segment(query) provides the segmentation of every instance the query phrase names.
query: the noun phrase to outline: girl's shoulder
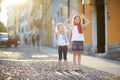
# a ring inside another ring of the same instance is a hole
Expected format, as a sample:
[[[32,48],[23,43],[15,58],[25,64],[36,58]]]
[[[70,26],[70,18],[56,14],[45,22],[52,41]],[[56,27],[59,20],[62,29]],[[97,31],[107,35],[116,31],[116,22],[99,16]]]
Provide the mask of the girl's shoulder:
[[[58,36],[59,34],[59,32],[56,32],[55,35]]]

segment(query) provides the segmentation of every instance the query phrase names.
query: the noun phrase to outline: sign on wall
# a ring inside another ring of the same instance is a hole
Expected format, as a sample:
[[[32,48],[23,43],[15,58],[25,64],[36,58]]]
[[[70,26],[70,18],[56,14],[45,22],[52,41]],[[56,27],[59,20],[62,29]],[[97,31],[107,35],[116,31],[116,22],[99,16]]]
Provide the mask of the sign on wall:
[[[82,5],[91,5],[92,1],[93,0],[82,0]]]

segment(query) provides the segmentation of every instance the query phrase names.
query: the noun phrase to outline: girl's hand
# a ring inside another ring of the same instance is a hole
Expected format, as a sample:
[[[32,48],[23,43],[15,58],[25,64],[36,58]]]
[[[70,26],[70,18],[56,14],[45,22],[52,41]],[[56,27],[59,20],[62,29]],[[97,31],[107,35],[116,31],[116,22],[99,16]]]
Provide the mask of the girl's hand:
[[[84,29],[90,22],[85,16],[83,13],[81,16],[81,18],[85,20],[85,21],[87,23],[83,24],[82,25]]]
[[[55,34],[56,30],[56,25],[53,25],[52,28],[52,30]]]
[[[75,14],[73,12],[70,17],[72,19]]]
[[[83,14],[79,15],[82,17],[80,18],[85,18],[85,15]]]

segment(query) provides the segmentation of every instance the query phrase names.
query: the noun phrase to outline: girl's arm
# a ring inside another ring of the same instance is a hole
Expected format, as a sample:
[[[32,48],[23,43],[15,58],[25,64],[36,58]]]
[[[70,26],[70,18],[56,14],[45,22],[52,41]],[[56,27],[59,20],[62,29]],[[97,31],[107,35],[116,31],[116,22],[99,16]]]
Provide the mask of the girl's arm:
[[[52,28],[52,32],[55,33],[56,33],[56,25],[53,25]]]
[[[85,20],[85,24],[82,24],[83,30],[89,23],[90,25],[90,21],[83,15],[80,17]]]
[[[67,41],[67,45],[69,45],[68,33],[65,33],[66,41]]]
[[[59,34],[56,30],[56,25],[53,25],[52,27],[52,31],[55,35],[55,38],[58,39],[58,34]]]
[[[65,20],[63,24],[65,25],[66,29],[71,31],[72,29],[71,20],[72,22],[72,15],[71,17],[66,20]]]
[[[55,36],[58,41],[58,38],[59,32],[56,32],[55,35]]]

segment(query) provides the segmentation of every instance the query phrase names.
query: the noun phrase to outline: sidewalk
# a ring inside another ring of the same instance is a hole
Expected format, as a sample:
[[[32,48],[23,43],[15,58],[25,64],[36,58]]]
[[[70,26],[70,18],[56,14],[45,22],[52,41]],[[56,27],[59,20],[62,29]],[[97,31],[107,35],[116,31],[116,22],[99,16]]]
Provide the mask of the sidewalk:
[[[120,76],[120,62],[118,61],[110,60],[96,57],[89,56],[83,55],[80,57],[82,58],[81,61],[82,59],[81,63],[82,65],[93,68],[99,70],[114,74],[114,75],[119,76]],[[53,48],[45,47],[41,46],[40,50],[42,50],[40,51],[47,54],[52,53],[53,53],[54,56],[57,56],[57,49]],[[71,63],[72,59],[72,54],[68,52],[68,61],[70,61]]]

